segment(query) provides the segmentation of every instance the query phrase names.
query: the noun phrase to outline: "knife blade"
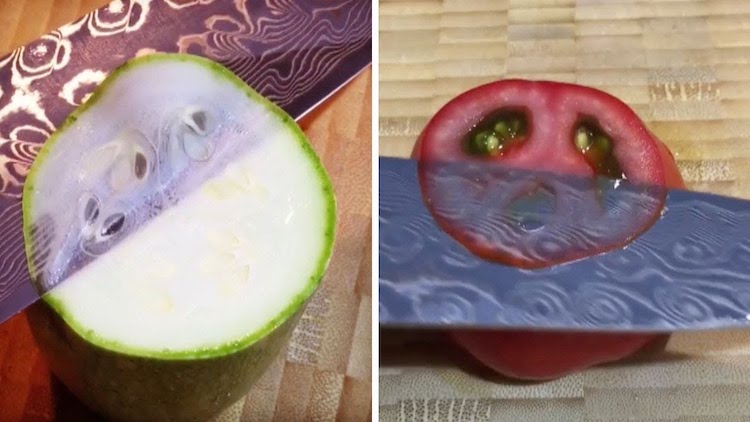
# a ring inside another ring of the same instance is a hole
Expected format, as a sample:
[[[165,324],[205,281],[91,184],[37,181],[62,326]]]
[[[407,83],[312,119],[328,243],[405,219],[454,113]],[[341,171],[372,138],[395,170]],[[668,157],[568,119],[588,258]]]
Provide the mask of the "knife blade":
[[[170,2],[112,3],[52,32],[0,59],[0,153],[4,163],[0,178],[0,324],[25,308],[44,295],[33,287],[28,273],[22,233],[21,195],[24,176],[37,148],[107,73],[131,57],[152,51],[190,53],[204,56],[220,62],[296,119],[300,119],[344,86],[371,63],[371,2],[367,0],[346,0],[333,5],[325,1],[318,0],[301,3],[277,4],[247,1],[196,3],[187,5]]]
[[[716,195],[637,184],[626,181],[560,175],[525,169],[507,169],[496,165],[447,163],[419,172],[419,164],[413,160],[381,157],[379,183],[379,320],[381,327],[425,328],[547,329],[562,330],[652,332],[746,327],[750,321],[750,201]],[[590,255],[537,269],[519,268],[511,262],[523,262],[522,257],[558,258],[575,249],[589,251]],[[531,201],[519,191],[548,192]],[[501,252],[494,258],[487,254],[488,244]]]

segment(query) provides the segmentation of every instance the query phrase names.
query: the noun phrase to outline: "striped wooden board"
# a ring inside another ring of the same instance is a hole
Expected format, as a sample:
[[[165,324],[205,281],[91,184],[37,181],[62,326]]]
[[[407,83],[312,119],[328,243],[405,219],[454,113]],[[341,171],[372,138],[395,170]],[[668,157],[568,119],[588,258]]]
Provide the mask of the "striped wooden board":
[[[574,82],[605,90],[628,102],[675,154],[682,174],[692,189],[750,198],[750,1],[738,0],[380,0],[380,154],[390,156],[407,156],[428,118],[450,98],[471,87],[506,76]],[[483,379],[463,355],[436,336],[381,337],[380,404],[381,421],[507,420],[726,421],[750,420],[750,333],[741,331],[674,335],[665,353],[649,361],[594,369],[550,383],[517,386]]]
[[[371,419],[371,185],[371,75],[368,70],[304,120],[303,126],[331,175],[337,195],[339,210],[339,225],[334,255],[327,275],[294,334],[285,355],[280,357],[248,395],[216,420],[223,421],[293,421],[300,420],[333,421],[365,421]],[[33,341],[23,312],[0,326],[0,422],[68,420],[84,421],[94,419],[79,403],[54,382]],[[103,0],[37,0],[17,1],[0,1],[0,53],[14,49],[63,24],[107,3]]]

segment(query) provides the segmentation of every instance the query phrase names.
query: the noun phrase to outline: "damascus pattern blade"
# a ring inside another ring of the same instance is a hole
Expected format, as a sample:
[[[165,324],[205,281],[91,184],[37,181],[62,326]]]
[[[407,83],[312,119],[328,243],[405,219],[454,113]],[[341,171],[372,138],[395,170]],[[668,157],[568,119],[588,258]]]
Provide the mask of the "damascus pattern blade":
[[[653,211],[655,204],[661,204],[658,217],[638,236],[628,239],[626,246],[597,252],[588,257],[540,269],[521,269],[479,257],[471,251],[471,242],[448,235],[436,221],[435,215],[450,215],[455,225],[474,228],[471,239],[486,242],[509,242],[515,229],[511,223],[518,225],[518,230],[536,230],[560,209],[528,203],[516,209],[498,207],[497,192],[506,191],[528,179],[545,179],[551,175],[516,169],[502,175],[494,166],[447,165],[441,170],[440,183],[451,187],[454,197],[440,202],[442,210],[428,209],[419,181],[416,161],[382,157],[380,161],[379,246],[379,316],[381,326],[442,328],[455,327],[629,331],[669,331],[713,329],[750,326],[750,201],[686,191],[639,186],[603,178],[592,185],[591,179],[555,176],[555,193],[590,200],[593,193],[609,218],[595,219],[549,238],[540,235],[538,247],[520,252],[544,254],[549,250],[596,243],[600,236],[621,231],[638,212]],[[524,227],[526,217],[533,217],[533,225]],[[479,183],[492,180],[490,186]],[[567,200],[574,205],[578,199]]]
[[[155,52],[182,52],[208,57],[228,67],[251,86],[297,119],[331,95],[371,63],[371,0],[345,0],[334,2],[323,0],[298,1],[278,0],[251,1],[187,0],[115,0],[108,5],[50,33],[0,59],[0,219],[0,323],[39,298],[29,279],[22,236],[21,193],[26,173],[42,144],[71,111],[84,102],[96,86],[114,69],[130,58]]]

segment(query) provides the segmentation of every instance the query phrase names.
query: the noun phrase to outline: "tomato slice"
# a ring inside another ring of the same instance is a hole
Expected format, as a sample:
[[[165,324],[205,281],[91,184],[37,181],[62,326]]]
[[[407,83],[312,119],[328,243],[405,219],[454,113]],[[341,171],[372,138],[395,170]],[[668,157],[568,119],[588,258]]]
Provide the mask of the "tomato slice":
[[[673,160],[666,149],[648,130],[633,111],[621,101],[605,93],[590,88],[562,83],[506,80],[485,85],[462,94],[443,107],[426,126],[415,148],[414,155],[419,161],[420,184],[430,210],[441,228],[475,254],[486,259],[523,268],[541,268],[620,248],[649,227],[658,217],[663,205],[663,197],[646,212],[626,213],[627,220],[622,220],[622,214],[615,215],[602,212],[594,197],[588,198],[590,204],[570,204],[571,195],[555,195],[560,188],[559,183],[550,178],[520,191],[510,191],[496,203],[501,207],[509,207],[520,198],[538,191],[552,193],[559,216],[559,220],[540,229],[528,230],[511,219],[503,220],[494,232],[504,234],[504,238],[493,238],[489,232],[482,229],[484,221],[457,218],[455,193],[444,192],[440,172],[442,163],[458,160],[477,163],[498,163],[504,166],[530,169],[557,174],[585,176],[621,176],[636,184],[663,186],[682,183]],[[472,140],[488,132],[481,130],[502,114],[522,115],[524,131],[499,151],[484,154],[471,152]],[[576,133],[583,128],[594,128],[596,139],[606,139],[608,152],[593,158],[577,146]],[[608,227],[608,233],[582,234],[586,237],[561,247],[543,248],[546,243],[553,243],[565,233],[587,227]]]
[[[563,83],[517,80],[504,80],[475,88],[451,100],[432,118],[421,134],[413,152],[413,158],[418,159],[420,184],[425,202],[440,227],[473,253],[483,258],[522,268],[537,269],[587,257],[623,246],[649,227],[660,215],[662,202],[632,215],[631,220],[614,222],[610,233],[580,242],[567,242],[564,248],[538,248],[540,242],[589,223],[603,228],[612,216],[597,211],[596,197],[588,198],[588,205],[576,201],[576,212],[563,208],[555,224],[531,231],[520,229],[509,222],[501,231],[506,233],[505,242],[482,234],[483,222],[457,217],[454,195],[441,184],[440,163],[450,162],[485,163],[537,170],[564,175],[621,177],[635,183],[676,188],[685,188],[672,154],[645,126],[632,109],[615,97],[592,88]],[[606,333],[519,331],[482,331],[465,330],[452,332],[451,336],[465,349],[486,365],[503,375],[524,379],[545,379],[554,378],[594,365],[624,358],[651,344],[664,343],[665,335]],[[566,199],[554,180],[546,179],[539,183],[555,197],[556,213]],[[507,197],[493,204],[508,208],[523,192],[508,192]],[[538,184],[524,189],[535,192],[540,189]],[[507,233],[513,234],[509,243]]]

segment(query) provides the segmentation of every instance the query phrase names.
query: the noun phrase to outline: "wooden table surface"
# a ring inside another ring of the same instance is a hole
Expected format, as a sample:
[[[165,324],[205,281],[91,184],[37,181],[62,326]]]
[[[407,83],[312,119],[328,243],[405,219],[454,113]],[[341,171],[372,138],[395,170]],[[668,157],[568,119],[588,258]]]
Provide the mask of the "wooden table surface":
[[[407,156],[425,123],[447,100],[471,87],[507,76],[575,82],[605,90],[629,103],[674,153],[687,184],[693,189],[750,198],[750,1],[740,0],[380,0],[380,60],[379,125],[381,155]],[[380,417],[382,421],[450,420],[448,415],[476,421],[583,421],[750,421],[750,334],[747,330],[674,335],[665,352],[650,362],[593,369],[550,383],[517,386],[485,380],[463,365],[461,354],[437,337],[382,338],[380,343],[396,353],[381,354],[380,383]],[[402,352],[411,349],[411,358]]]
[[[371,419],[371,131],[371,74],[369,70],[359,76],[319,109],[306,118],[302,125],[331,175],[339,203],[339,231],[329,271],[297,329],[285,355],[280,357],[243,401],[239,402],[217,419],[223,421],[280,421],[317,420],[365,421]],[[32,339],[24,313],[0,325],[0,422],[70,420],[85,421],[93,418],[85,409],[52,379]],[[107,3],[101,0],[0,0],[0,53],[9,51],[33,40],[39,36]]]

